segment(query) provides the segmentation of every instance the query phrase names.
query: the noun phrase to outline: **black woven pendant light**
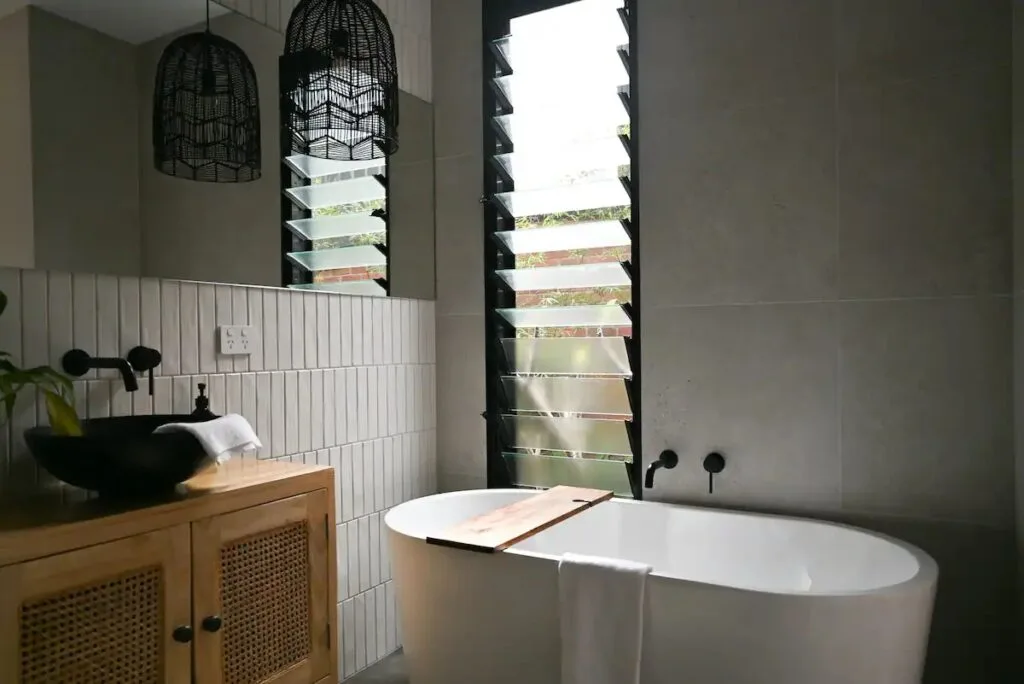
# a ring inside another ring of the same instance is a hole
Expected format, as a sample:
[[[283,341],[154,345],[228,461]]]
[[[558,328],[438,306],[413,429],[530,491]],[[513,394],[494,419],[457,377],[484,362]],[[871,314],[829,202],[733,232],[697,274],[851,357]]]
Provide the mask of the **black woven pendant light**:
[[[261,177],[261,133],[258,86],[254,67],[242,49],[231,41],[210,33],[208,0],[207,5],[207,28],[205,32],[187,34],[174,40],[165,50],[160,61],[156,78],[153,120],[153,143],[156,169],[168,175],[206,182],[249,182]]]
[[[343,161],[376,159],[392,155],[398,148],[398,126],[399,120],[397,63],[393,33],[383,12],[370,0],[301,0],[291,16],[286,33],[285,53],[281,60],[283,134],[291,136],[293,152],[320,158]]]

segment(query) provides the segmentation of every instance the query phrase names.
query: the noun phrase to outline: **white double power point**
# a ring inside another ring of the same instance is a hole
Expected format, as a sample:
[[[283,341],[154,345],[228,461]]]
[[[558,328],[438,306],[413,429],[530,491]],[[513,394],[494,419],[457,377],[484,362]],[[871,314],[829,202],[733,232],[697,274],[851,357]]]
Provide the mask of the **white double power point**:
[[[248,355],[252,354],[256,343],[254,327],[250,326],[231,325],[231,326],[219,326],[220,354],[225,355]]]

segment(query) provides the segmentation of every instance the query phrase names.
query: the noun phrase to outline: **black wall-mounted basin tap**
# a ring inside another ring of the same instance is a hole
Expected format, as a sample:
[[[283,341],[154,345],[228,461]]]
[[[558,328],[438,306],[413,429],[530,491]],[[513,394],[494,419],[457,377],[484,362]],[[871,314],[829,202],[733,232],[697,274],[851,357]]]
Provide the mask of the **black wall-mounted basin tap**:
[[[149,385],[149,393],[152,397],[154,393],[154,375],[153,371],[162,361],[162,356],[160,352],[154,349],[142,346],[139,346],[132,349],[127,355],[127,359],[134,371],[141,373],[148,373]]]
[[[139,388],[135,372],[131,365],[126,359],[116,358],[94,357],[80,349],[73,349],[65,354],[62,358],[62,367],[65,373],[74,377],[80,377],[86,374],[91,369],[114,369],[120,371],[126,392],[135,392]]]
[[[645,488],[649,489],[653,488],[654,476],[657,470],[661,468],[672,469],[678,465],[679,459],[677,453],[671,450],[665,450],[660,454],[658,459],[650,464],[647,469],[645,479]]]

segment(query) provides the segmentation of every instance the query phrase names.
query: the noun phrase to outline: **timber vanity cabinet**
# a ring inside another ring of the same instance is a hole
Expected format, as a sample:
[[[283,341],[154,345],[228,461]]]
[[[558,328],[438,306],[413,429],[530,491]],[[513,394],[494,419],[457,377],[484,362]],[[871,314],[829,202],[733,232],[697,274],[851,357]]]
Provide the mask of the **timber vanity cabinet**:
[[[337,682],[334,479],[330,468],[236,458],[226,465],[201,472],[167,502],[141,507],[95,501],[72,505],[0,510],[0,682],[30,684],[324,684]]]

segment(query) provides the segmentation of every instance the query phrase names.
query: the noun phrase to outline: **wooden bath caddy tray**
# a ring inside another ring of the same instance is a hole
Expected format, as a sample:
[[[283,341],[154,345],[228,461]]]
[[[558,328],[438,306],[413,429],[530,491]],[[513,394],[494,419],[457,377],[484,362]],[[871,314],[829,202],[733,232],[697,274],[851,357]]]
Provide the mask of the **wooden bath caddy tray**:
[[[562,486],[558,486],[531,497],[467,520],[449,529],[437,537],[427,537],[427,543],[486,553],[493,553],[507,548],[612,497],[614,492],[601,490]]]

